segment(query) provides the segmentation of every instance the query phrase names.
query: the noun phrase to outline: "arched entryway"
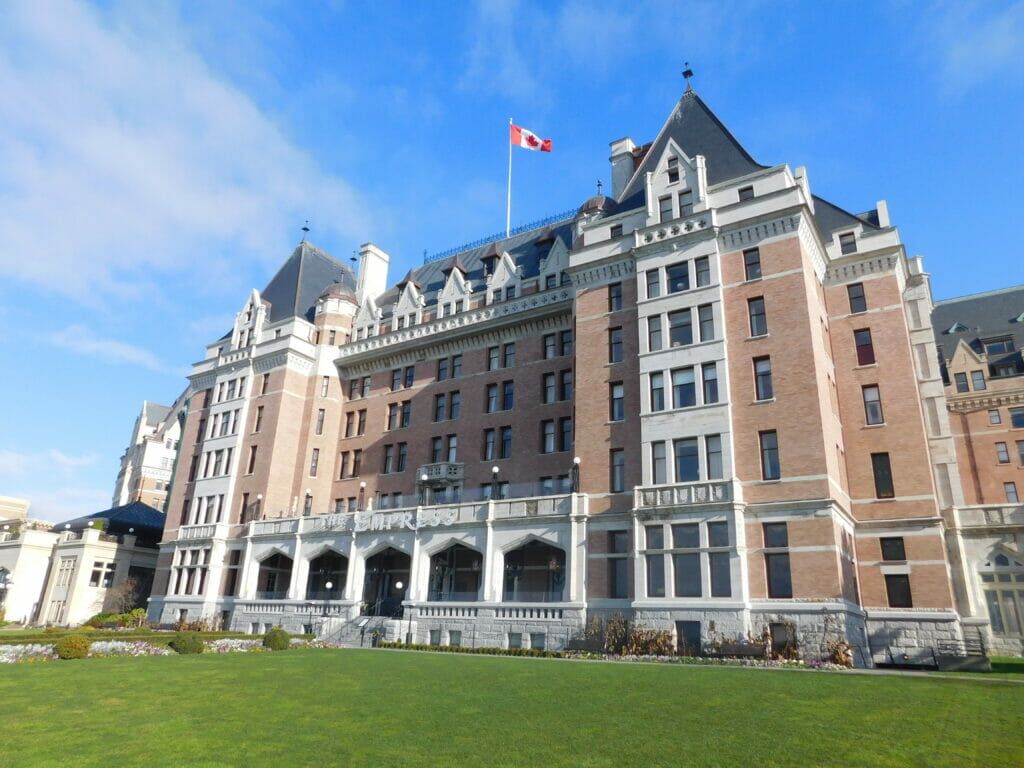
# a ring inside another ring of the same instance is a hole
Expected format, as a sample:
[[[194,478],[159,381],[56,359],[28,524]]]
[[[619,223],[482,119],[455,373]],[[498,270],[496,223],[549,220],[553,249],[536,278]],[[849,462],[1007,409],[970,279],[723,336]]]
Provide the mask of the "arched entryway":
[[[565,581],[565,552],[559,548],[534,540],[505,554],[504,583],[503,600],[511,602],[559,602],[563,600]]]
[[[289,591],[293,564],[293,560],[282,553],[276,553],[264,559],[260,564],[258,576],[256,598],[261,599],[287,599]]]
[[[309,564],[309,573],[307,581],[306,600],[336,600],[341,599],[346,585],[348,566],[348,558],[334,551],[328,551],[311,560]]]
[[[433,555],[430,561],[430,583],[428,601],[478,601],[480,597],[482,566],[482,555],[478,552],[460,544],[453,545]]]
[[[399,618],[403,615],[402,602],[408,590],[411,560],[410,556],[396,549],[389,547],[367,559],[362,611],[364,615],[383,616]]]

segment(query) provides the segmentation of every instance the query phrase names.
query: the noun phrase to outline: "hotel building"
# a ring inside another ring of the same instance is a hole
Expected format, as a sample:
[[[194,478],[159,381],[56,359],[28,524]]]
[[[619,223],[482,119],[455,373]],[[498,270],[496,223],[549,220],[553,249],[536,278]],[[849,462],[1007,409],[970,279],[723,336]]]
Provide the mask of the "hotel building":
[[[359,643],[371,632],[425,643],[562,648],[580,633],[588,619],[618,613],[649,628],[667,629],[688,646],[769,633],[776,644],[796,641],[808,658],[824,656],[828,642],[843,638],[854,647],[856,664],[961,654],[989,631],[975,609],[966,636],[945,531],[965,500],[956,419],[948,410],[934,332],[929,282],[919,257],[908,257],[884,203],[855,215],[813,194],[806,169],[759,165],[689,88],[652,142],[639,146],[628,137],[611,143],[611,192],[536,227],[442,254],[390,284],[388,254],[372,243],[361,247],[356,272],[304,240],[264,288],[244,298],[232,329],[193,366],[150,612],[153,621],[212,619],[234,629],[311,628],[330,639]]]

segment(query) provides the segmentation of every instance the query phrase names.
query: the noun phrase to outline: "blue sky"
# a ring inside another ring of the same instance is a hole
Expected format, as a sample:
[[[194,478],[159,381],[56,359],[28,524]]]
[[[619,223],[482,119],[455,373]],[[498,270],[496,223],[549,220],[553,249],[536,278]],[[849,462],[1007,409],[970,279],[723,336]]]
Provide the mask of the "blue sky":
[[[863,211],[885,198],[910,254],[924,254],[937,299],[1024,283],[1024,256],[1016,243],[1024,102],[1024,2],[679,2],[675,0],[445,3],[435,2],[76,2],[72,0],[13,0],[0,5],[0,331],[7,351],[0,401],[0,494],[29,498],[36,516],[57,521],[108,507],[119,459],[143,399],[169,404],[183,388],[188,367],[227,328],[250,288],[263,286],[300,239],[303,220],[310,219],[310,240],[341,259],[369,240],[391,253],[393,282],[430,253],[503,229],[508,118],[554,141],[554,153],[516,153],[513,225],[578,206],[608,174],[608,142],[629,135],[639,143],[652,139],[682,91],[682,62],[691,62],[696,90],[760,163],[806,165],[814,192],[852,211]]]

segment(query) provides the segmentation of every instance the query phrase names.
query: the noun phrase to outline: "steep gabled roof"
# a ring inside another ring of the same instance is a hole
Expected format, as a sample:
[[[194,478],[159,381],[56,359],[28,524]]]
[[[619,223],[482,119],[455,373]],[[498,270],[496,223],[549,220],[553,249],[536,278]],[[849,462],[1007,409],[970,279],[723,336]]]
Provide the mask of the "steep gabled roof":
[[[848,229],[858,226],[862,226],[866,229],[879,229],[877,222],[877,211],[872,211],[865,214],[855,215],[825,200],[817,195],[813,195],[814,203],[814,218],[820,234],[826,242],[831,241],[833,232],[842,229]],[[874,222],[870,219],[873,212],[875,218]]]
[[[126,505],[116,507],[68,521],[66,525],[72,530],[80,530],[86,527],[94,520],[101,519],[108,521],[107,530],[112,533],[126,533],[131,529],[140,534],[156,531],[162,531],[165,520],[164,514],[158,510],[139,501],[135,501]]]
[[[621,211],[638,207],[645,203],[645,174],[653,170],[671,139],[691,158],[699,154],[706,158],[708,184],[714,184],[751,173],[767,167],[757,163],[693,90],[687,91],[676,105],[619,199]]]
[[[1024,323],[1018,321],[1018,317],[1024,310],[1024,285],[939,301],[933,305],[932,323],[937,345],[941,353],[948,359],[952,357],[958,341],[963,340],[979,352],[982,341],[987,339],[1013,337],[1015,350],[1012,356],[1017,356],[1024,345]]]
[[[143,411],[146,424],[150,426],[157,426],[165,419],[170,412],[172,408],[154,403],[144,401]]]
[[[357,288],[356,279],[351,269],[304,239],[261,292],[262,298],[272,304],[268,320],[274,322],[297,316],[311,321],[314,316],[316,302],[328,285],[339,282],[355,292]]]

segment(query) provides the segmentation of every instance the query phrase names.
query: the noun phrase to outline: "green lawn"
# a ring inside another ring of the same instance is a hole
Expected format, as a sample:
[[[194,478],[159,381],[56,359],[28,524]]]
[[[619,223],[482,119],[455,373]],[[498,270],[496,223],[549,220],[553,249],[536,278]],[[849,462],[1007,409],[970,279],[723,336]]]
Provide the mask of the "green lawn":
[[[84,660],[13,665],[0,669],[0,763],[9,768],[24,766],[452,766],[832,766],[1020,766],[1024,750],[1024,685],[998,681],[870,676],[825,673],[466,656],[352,649]]]

